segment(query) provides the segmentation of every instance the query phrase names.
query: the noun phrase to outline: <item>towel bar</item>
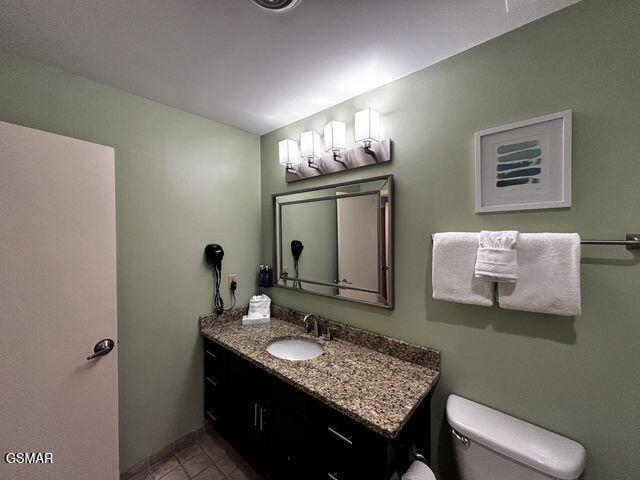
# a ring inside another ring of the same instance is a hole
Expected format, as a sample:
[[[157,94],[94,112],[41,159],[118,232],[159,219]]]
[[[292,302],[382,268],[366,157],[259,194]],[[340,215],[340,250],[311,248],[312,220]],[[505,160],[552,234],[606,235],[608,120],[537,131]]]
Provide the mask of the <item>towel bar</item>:
[[[640,249],[640,234],[626,234],[626,240],[591,240],[589,239],[580,241],[582,244],[593,245],[624,245],[629,250]]]
[[[640,234],[637,233],[631,234],[628,233],[625,240],[601,240],[589,239],[581,240],[581,244],[588,245],[621,245],[626,246],[626,250],[636,250],[640,249]],[[431,236],[433,241],[433,233]]]

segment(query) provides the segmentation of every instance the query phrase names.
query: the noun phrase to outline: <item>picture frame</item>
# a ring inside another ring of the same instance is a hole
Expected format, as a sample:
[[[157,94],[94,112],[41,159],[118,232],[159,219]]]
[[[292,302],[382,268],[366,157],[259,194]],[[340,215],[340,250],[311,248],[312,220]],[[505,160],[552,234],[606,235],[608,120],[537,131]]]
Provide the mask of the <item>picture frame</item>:
[[[571,182],[572,160],[572,110],[566,110],[559,112],[476,132],[475,137],[475,213],[500,212],[540,209],[567,208],[572,204]]]

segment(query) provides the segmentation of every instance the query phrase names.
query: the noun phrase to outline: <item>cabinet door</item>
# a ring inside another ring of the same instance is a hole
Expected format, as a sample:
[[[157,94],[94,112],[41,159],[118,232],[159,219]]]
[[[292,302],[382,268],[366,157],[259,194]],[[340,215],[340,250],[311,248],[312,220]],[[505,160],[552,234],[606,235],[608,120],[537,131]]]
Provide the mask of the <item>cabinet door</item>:
[[[272,478],[280,480],[295,480],[315,478],[313,472],[313,461],[314,443],[311,432],[300,420],[285,409],[275,403],[271,403],[265,415],[266,422],[264,431],[266,444],[269,454],[270,470],[274,473]]]
[[[270,422],[268,418],[269,412],[268,397],[265,390],[267,388],[261,371],[242,359],[237,358],[237,368],[234,372],[233,381],[237,392],[234,396],[234,404],[237,412],[234,419],[233,431],[236,441],[234,445],[244,458],[265,478],[271,478],[268,443],[265,439]]]
[[[247,414],[247,406],[249,401],[244,390],[236,380],[236,374],[235,370],[231,370],[225,376],[221,386],[218,389],[224,405],[224,415],[221,416],[221,422],[215,428],[233,447],[240,451],[243,451],[243,447],[246,442],[247,433],[250,427],[250,420]]]
[[[260,454],[260,440],[259,419],[261,408],[260,403],[256,397],[251,396],[245,398],[243,402],[241,414],[236,425],[237,430],[237,434],[239,438],[239,448],[245,459],[255,466],[258,463]]]

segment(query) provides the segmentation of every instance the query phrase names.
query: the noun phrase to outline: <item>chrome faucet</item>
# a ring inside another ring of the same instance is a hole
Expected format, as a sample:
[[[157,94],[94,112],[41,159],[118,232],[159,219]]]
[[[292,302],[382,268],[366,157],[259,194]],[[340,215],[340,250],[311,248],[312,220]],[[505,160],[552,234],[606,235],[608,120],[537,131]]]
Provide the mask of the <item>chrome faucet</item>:
[[[303,321],[305,328],[307,332],[308,333],[312,332],[314,337],[318,337],[320,336],[320,332],[318,320],[317,316],[316,316],[312,314],[308,314],[304,317]],[[309,325],[309,321],[308,320],[310,316],[312,319],[312,326]]]

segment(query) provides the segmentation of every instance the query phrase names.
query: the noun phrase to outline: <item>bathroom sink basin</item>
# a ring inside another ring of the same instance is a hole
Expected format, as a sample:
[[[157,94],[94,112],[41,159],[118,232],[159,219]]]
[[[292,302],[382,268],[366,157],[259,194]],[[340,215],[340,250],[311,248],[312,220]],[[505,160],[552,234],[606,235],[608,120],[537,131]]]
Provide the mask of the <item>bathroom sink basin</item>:
[[[318,357],[324,353],[324,348],[314,341],[303,338],[287,338],[275,340],[269,343],[267,350],[270,354],[282,359],[294,361],[300,361],[313,359]]]

